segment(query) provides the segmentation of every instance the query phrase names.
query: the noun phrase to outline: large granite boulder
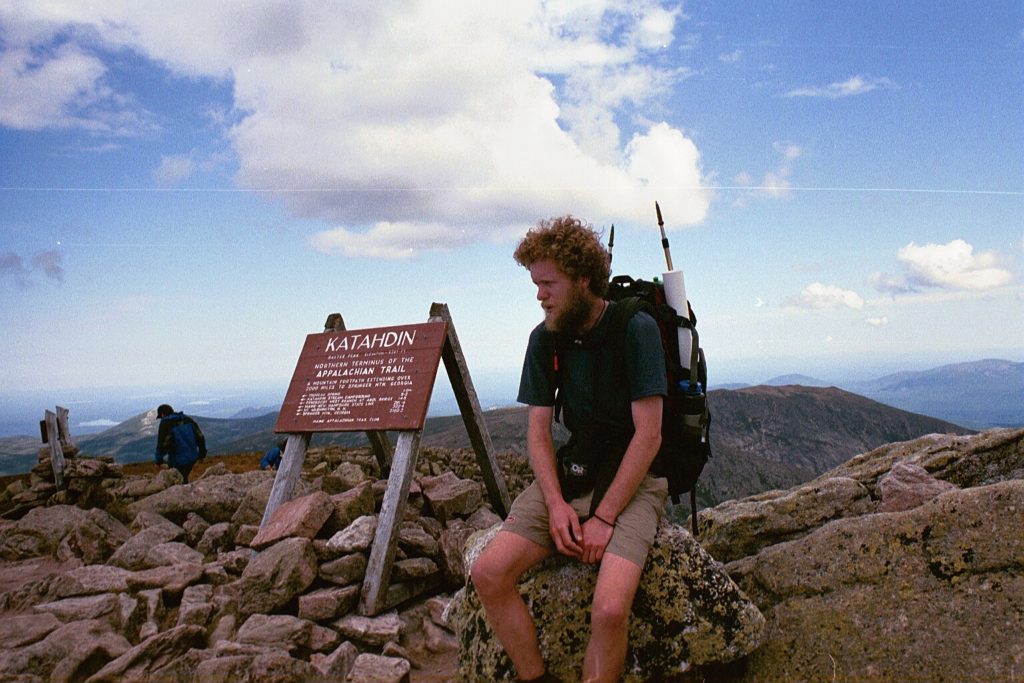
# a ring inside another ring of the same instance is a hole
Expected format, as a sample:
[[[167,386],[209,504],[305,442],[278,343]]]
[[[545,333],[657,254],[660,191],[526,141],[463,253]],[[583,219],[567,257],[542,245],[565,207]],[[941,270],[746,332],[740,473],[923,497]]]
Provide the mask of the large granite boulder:
[[[797,541],[777,545],[726,567],[768,615],[771,625],[767,644],[749,658],[750,680],[825,680],[837,674],[844,680],[1010,680],[1012,671],[1024,672],[1024,610],[1024,481],[1019,480],[946,493],[911,511],[879,514],[834,522]]]
[[[660,680],[683,674],[694,665],[735,660],[756,649],[764,637],[765,618],[707,552],[681,527],[665,521],[660,525],[634,603],[624,681],[633,682]],[[589,632],[589,616],[597,569],[556,555],[525,574],[519,588],[532,609],[537,626],[541,649],[552,672],[565,680],[577,680]],[[513,680],[515,671],[491,630],[471,582],[457,593],[448,610],[449,623],[461,637],[459,664],[462,679],[468,683]],[[500,527],[496,526],[469,538],[464,565],[470,566]]]
[[[47,555],[52,555],[62,561],[77,557],[87,564],[104,562],[130,535],[129,529],[106,511],[96,508],[87,510],[67,505],[34,508],[14,524],[0,528],[0,558],[7,560],[16,560]]]
[[[739,500],[725,502],[711,509],[702,511],[699,516],[699,537],[702,546],[718,560],[726,562],[753,554],[762,548],[803,536],[827,522],[842,517],[854,517],[874,510],[875,504],[867,487],[853,478],[837,476],[828,478],[821,478],[809,484],[785,491],[771,491]]]
[[[1024,430],[995,430],[971,437],[935,435],[883,447],[857,457],[812,482],[810,488],[835,480],[853,480],[870,492],[864,511],[832,515],[826,499],[817,510],[813,497],[802,497],[802,519],[821,518],[823,523],[810,526],[786,540],[771,542],[725,565],[726,570],[760,608],[768,622],[766,642],[729,674],[734,681],[845,680],[1014,681],[1024,669],[1024,513]],[[781,518],[774,508],[784,494],[744,500],[748,525]],[[721,546],[749,547],[750,530],[737,523],[719,526],[709,542]],[[882,512],[894,477],[914,489],[902,492],[893,512]],[[721,522],[724,505],[709,512]],[[950,485],[945,487],[923,476],[921,472]]]
[[[251,489],[261,482],[267,482],[267,472],[255,471],[239,474],[232,474],[220,476],[204,477],[188,484],[171,487],[132,503],[128,508],[129,515],[133,517],[144,511],[154,512],[178,524],[182,524],[190,513],[198,514],[210,524],[231,521],[234,514]]]

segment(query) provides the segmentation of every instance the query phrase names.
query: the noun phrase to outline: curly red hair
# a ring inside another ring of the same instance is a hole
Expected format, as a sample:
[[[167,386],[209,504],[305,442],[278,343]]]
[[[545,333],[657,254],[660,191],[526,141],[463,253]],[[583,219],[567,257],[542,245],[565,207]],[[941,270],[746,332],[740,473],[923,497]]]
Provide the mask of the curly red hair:
[[[565,273],[574,279],[589,278],[589,290],[596,296],[603,297],[607,290],[610,273],[610,256],[600,239],[600,234],[590,225],[570,215],[542,220],[521,240],[513,255],[515,261],[527,269],[537,261],[551,260]]]

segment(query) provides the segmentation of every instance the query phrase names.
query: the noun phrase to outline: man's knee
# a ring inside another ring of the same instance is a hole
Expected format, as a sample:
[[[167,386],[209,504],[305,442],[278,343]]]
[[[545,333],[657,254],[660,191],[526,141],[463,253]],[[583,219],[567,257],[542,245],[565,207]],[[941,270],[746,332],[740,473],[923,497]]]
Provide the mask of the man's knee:
[[[501,591],[505,582],[503,578],[504,574],[496,561],[485,552],[479,556],[470,568],[470,578],[478,594],[485,597]]]
[[[596,629],[614,630],[625,629],[628,625],[632,605],[624,603],[621,599],[601,599],[595,598],[592,608],[591,617],[592,627]]]

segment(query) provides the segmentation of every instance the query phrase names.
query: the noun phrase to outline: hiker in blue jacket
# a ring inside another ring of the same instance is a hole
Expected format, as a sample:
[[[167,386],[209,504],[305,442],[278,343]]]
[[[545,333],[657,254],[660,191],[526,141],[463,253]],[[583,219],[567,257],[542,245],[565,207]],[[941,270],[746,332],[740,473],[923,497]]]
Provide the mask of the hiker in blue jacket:
[[[189,474],[197,461],[206,458],[207,452],[204,435],[196,422],[181,412],[176,412],[169,404],[161,404],[157,410],[157,416],[160,420],[155,455],[156,465],[162,465],[166,455],[168,465],[176,469],[182,474],[185,483],[189,483]]]
[[[273,447],[266,452],[261,460],[260,465],[261,470],[272,469],[277,470],[280,466],[286,442],[282,439],[277,442]]]

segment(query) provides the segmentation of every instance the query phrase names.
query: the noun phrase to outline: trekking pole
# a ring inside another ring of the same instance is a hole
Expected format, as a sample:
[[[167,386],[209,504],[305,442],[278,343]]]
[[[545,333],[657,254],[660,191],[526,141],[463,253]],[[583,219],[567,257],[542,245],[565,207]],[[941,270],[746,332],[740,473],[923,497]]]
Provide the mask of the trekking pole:
[[[669,244],[664,227],[661,211],[657,200],[655,203],[657,218],[662,240],[662,245],[664,250],[668,271],[674,271]]]

